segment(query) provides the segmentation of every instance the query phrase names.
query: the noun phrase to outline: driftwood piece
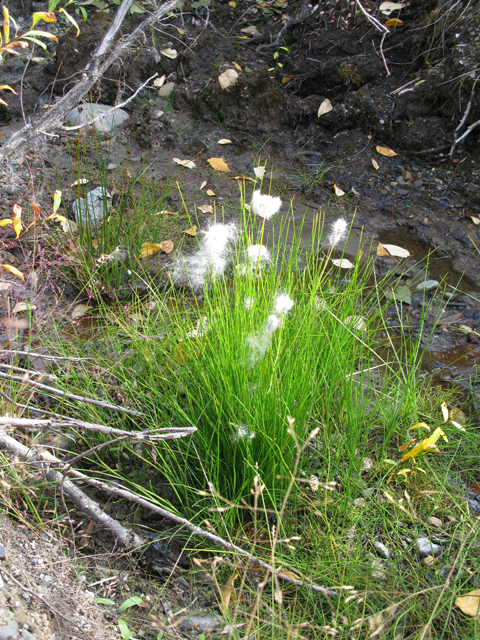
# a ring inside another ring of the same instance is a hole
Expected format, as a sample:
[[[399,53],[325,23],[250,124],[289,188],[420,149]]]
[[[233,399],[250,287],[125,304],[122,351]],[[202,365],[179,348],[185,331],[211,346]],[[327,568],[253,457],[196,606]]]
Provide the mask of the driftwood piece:
[[[149,15],[131,34],[117,42],[109,54],[114,38],[133,0],[123,0],[121,5],[111,26],[99,47],[85,68],[80,79],[69,92],[58,101],[40,118],[32,124],[28,124],[12,136],[0,149],[0,160],[4,160],[23,151],[31,140],[37,136],[48,135],[63,123],[65,115],[81,101],[98,81],[102,78],[110,67],[127,53],[141,35],[151,26],[158,22],[162,17],[181,5],[183,0],[171,0],[163,4]]]
[[[108,515],[72,481],[67,479],[58,471],[50,467],[52,464],[59,465],[63,464],[60,460],[45,450],[39,449],[31,449],[20,443],[12,437],[5,434],[3,427],[0,431],[0,448],[6,449],[32,466],[41,470],[46,479],[50,482],[62,485],[64,492],[77,508],[98,524],[110,530],[119,545],[128,549],[134,549],[140,547],[144,544],[143,540],[136,534],[127,529],[117,521]]]

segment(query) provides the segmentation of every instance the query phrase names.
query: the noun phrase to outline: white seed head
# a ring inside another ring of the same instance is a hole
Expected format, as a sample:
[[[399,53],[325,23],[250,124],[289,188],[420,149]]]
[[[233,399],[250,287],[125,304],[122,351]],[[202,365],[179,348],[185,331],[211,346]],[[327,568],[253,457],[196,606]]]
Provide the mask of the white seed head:
[[[255,432],[251,431],[249,427],[243,423],[236,425],[231,425],[236,429],[236,433],[231,436],[231,439],[235,442],[241,440],[252,439],[256,436]]]
[[[334,248],[337,244],[343,240],[347,234],[348,224],[343,218],[339,218],[338,220],[331,224],[331,229],[332,229],[327,241],[330,248]]]
[[[248,247],[246,251],[247,255],[249,261],[255,263],[259,261],[268,262],[270,261],[270,253],[267,248],[263,245],[256,244]]]
[[[234,240],[237,234],[237,227],[232,223],[227,225],[219,223],[211,226],[203,235],[203,241],[202,245],[209,254],[214,255],[222,255],[226,250],[230,242]]]
[[[268,318],[266,324],[266,329],[267,337],[269,338],[274,331],[280,326],[281,322],[279,318],[275,315],[271,314]]]
[[[247,310],[250,310],[252,307],[254,303],[254,298],[250,297],[246,297],[248,298],[245,298],[244,303]]]
[[[275,302],[274,313],[282,315],[287,313],[293,308],[294,302],[288,295],[284,294],[278,294]]]
[[[252,203],[252,210],[254,214],[265,219],[269,219],[278,212],[281,206],[282,202],[280,197],[274,197],[267,195],[262,195],[259,190],[253,192]]]

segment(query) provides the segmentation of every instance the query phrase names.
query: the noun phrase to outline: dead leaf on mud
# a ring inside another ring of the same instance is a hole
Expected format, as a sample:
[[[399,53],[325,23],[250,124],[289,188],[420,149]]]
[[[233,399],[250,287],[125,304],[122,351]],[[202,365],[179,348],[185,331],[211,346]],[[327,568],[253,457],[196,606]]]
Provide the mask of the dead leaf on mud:
[[[176,212],[172,212],[168,210],[162,210],[155,214],[156,215],[177,215]]]
[[[331,102],[327,97],[326,99],[324,99],[320,106],[318,110],[317,117],[319,117],[333,110],[333,106]]]
[[[251,36],[261,36],[262,34],[258,29],[256,26],[252,25],[241,29],[241,33],[245,33]]]
[[[193,225],[193,227],[188,229],[184,231],[184,233],[194,237],[197,235],[197,225]]]
[[[222,158],[209,158],[208,161],[211,167],[215,170],[228,172],[230,170],[228,166]]]
[[[235,85],[237,82],[239,75],[235,69],[228,69],[218,76],[218,80],[223,91]]]
[[[335,194],[337,197],[341,197],[345,195],[345,192],[335,184],[334,186],[334,190]]]
[[[210,189],[209,189],[206,191],[207,195],[212,197],[216,196],[216,195],[214,191]]]
[[[159,51],[163,55],[168,58],[173,59],[177,58],[178,54],[176,50],[175,49],[167,48]]]
[[[383,244],[379,243],[377,247],[377,256],[388,256],[402,258],[407,258],[411,255],[409,251],[403,248],[396,245],[387,244]]]
[[[463,613],[471,617],[476,617],[480,615],[480,589],[477,589],[470,592],[463,596],[458,597],[455,601],[455,605],[459,607]]]
[[[12,223],[12,227],[16,235],[17,240],[22,230],[22,223],[21,219],[22,211],[21,207],[17,204],[14,204],[12,208],[13,210]]]
[[[157,252],[162,251],[168,254],[172,252],[174,247],[173,241],[169,240],[159,243],[152,243],[146,242],[142,244],[141,251],[141,258],[147,258],[148,256],[155,255]]]
[[[257,166],[259,167],[255,167],[254,170],[255,175],[258,179],[262,179],[263,178],[265,174],[266,168],[265,166]]]
[[[480,218],[478,218],[474,216],[470,216],[470,217],[472,221],[475,225],[479,225],[480,223]]]
[[[165,74],[160,77],[161,78],[156,78],[154,81],[154,86],[159,88],[162,87],[166,80],[166,76]]]
[[[89,305],[85,304],[78,304],[72,311],[71,315],[72,319],[77,319],[81,317],[93,308]]]
[[[201,190],[207,185],[207,181],[203,181],[201,185],[200,186],[200,190]]]
[[[293,77],[289,76],[287,76],[282,78],[282,83],[287,83],[293,79]]]
[[[335,266],[345,269],[349,269],[354,267],[354,265],[347,259],[333,259],[332,261]]]
[[[205,214],[209,213],[213,213],[213,206],[211,205],[202,205],[197,207],[197,209],[201,211],[201,212]]]
[[[70,185],[73,187],[87,184],[89,181],[88,179],[84,178],[80,179],[78,179]]]
[[[19,270],[12,266],[7,264],[2,264],[0,267],[18,277],[25,283],[25,279],[23,273],[19,271]]]
[[[219,145],[226,145],[233,144],[231,140],[227,139],[220,139],[218,142]]]
[[[240,65],[239,65],[234,61],[232,61],[232,65],[234,66],[237,71],[242,71],[242,69]]]
[[[398,155],[398,154],[389,148],[386,147],[376,146],[376,151],[380,154],[389,157],[393,157]]]
[[[376,160],[372,158],[371,163],[372,161],[372,166],[373,166],[375,170],[379,170],[380,167]]]
[[[405,5],[401,3],[399,3],[388,1],[386,1],[381,3],[379,9],[383,14],[388,15],[394,11],[400,10],[401,9],[405,7]]]
[[[396,18],[392,18],[387,21],[384,26],[389,27],[396,27],[403,26],[404,24],[402,20]]]
[[[177,158],[173,158],[173,161],[178,164],[182,166],[187,168],[192,169],[196,166],[194,162],[190,160],[184,160]]]
[[[16,304],[12,311],[12,313],[18,313],[28,311],[33,311],[37,309],[37,306],[34,304],[32,304],[27,301],[23,301]]]

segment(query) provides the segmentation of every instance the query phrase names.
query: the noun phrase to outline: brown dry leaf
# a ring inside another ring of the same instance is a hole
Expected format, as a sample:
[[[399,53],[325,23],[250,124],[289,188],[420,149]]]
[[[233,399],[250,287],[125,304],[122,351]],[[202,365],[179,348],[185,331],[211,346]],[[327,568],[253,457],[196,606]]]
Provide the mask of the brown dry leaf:
[[[213,206],[211,205],[202,205],[197,207],[201,212],[205,214],[209,213],[213,213]]]
[[[242,71],[242,69],[240,65],[239,65],[234,61],[232,61],[232,65],[234,66],[236,70],[241,71]]]
[[[380,167],[376,160],[372,158],[371,163],[372,161],[372,166],[373,166],[375,170],[379,170]]]
[[[234,583],[238,575],[237,573],[233,573],[228,579],[224,588],[222,589],[221,594],[222,603],[224,610],[228,611],[229,605],[233,595],[234,601],[236,596],[235,592]]]
[[[475,617],[479,616],[480,612],[480,588],[475,590],[471,591],[463,596],[458,597],[455,601],[455,605],[459,607],[463,613],[471,617]]]
[[[172,252],[174,245],[171,240],[167,240],[160,243],[152,243],[146,242],[142,244],[141,251],[141,258],[147,258],[148,256],[155,255],[157,252],[162,251],[168,254]]]
[[[287,83],[293,79],[293,77],[287,76],[282,78],[282,83]]]
[[[466,417],[463,411],[458,408],[455,407],[450,410],[450,420],[454,420],[462,425],[466,422]]]
[[[235,69],[228,69],[218,76],[218,80],[223,91],[235,85],[237,82],[239,75]]]
[[[17,240],[22,230],[22,223],[21,219],[22,209],[18,204],[14,204],[13,206],[12,227],[16,234],[16,238]]]
[[[226,145],[233,144],[231,140],[227,139],[220,139],[217,144],[224,145]]]
[[[166,76],[164,73],[160,78],[156,78],[154,81],[154,86],[159,88],[162,87],[166,80]]]
[[[196,166],[194,162],[190,160],[184,160],[177,158],[173,158],[173,161],[178,164],[182,166],[187,168],[192,169]]]
[[[318,110],[317,117],[319,117],[333,110],[333,106],[331,102],[327,97],[326,99],[324,99],[320,106]]]
[[[162,54],[166,57],[171,59],[175,59],[178,55],[177,51],[175,49],[167,48],[160,51],[161,55]]]
[[[477,495],[480,495],[480,483],[472,483],[469,487],[469,491],[471,491]]]
[[[383,245],[379,242],[377,248],[377,252],[376,252],[378,256],[389,256],[390,254],[384,249]]]
[[[210,189],[206,189],[208,190],[206,191],[207,195],[212,197],[216,195],[214,191]]]
[[[391,157],[397,156],[398,154],[389,148],[386,147],[376,146],[376,151],[380,154],[384,156]]]
[[[402,20],[395,18],[391,18],[386,22],[384,26],[389,27],[403,26],[404,24]]]
[[[159,244],[161,245],[161,249],[164,253],[169,254],[173,251],[174,247],[174,244],[172,240],[165,240],[167,241],[163,241]]]
[[[25,279],[23,273],[19,271],[19,270],[12,266],[7,264],[2,264],[0,267],[18,277],[25,283]]]
[[[215,170],[228,172],[230,170],[228,166],[222,158],[209,158],[208,161],[211,167]]]
[[[193,225],[193,227],[186,230],[184,230],[184,233],[194,237],[197,235],[197,225]]]
[[[335,194],[337,197],[341,197],[345,195],[345,192],[335,184],[334,186],[334,190]]]
[[[79,304],[73,309],[71,315],[72,319],[77,319],[81,317],[93,308],[89,305],[85,304]]]

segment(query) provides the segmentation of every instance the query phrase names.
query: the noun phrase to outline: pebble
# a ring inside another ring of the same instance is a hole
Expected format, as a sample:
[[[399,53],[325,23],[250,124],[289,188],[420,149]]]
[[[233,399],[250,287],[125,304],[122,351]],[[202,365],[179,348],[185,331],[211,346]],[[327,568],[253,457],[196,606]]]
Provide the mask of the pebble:
[[[96,224],[104,220],[105,208],[107,212],[111,205],[111,195],[101,187],[97,187],[97,188],[87,193],[86,199],[80,198],[72,202],[72,209],[74,213],[77,224],[84,224],[87,220],[92,224]]]
[[[91,123],[95,117],[100,116],[98,120],[94,123],[95,129],[100,133],[109,133],[114,129],[119,127],[125,123],[129,118],[129,114],[122,109],[118,109],[103,116],[101,115],[111,111],[112,107],[108,105],[96,104],[88,104],[73,108],[65,118],[66,122],[74,126]]]
[[[216,616],[190,616],[190,617],[182,621],[182,628],[189,628],[194,627],[198,629],[203,632],[207,632],[212,631],[220,626],[222,620]]]
[[[435,280],[428,280],[426,281],[421,283],[416,286],[417,291],[418,290],[422,290],[429,291],[439,286],[439,282]]]
[[[386,546],[382,543],[378,541],[373,541],[373,545],[377,553],[377,554],[386,559],[390,559],[390,553]]]
[[[430,555],[433,556],[439,555],[441,553],[441,549],[440,545],[435,544],[431,542],[428,538],[417,538],[416,543],[417,551],[420,558],[425,558]]]
[[[6,550],[3,544],[0,543],[0,560],[4,560],[6,556]]]
[[[161,87],[158,92],[158,95],[163,98],[166,99],[170,98],[170,97],[173,93],[175,89],[175,84],[172,82],[168,82]]]

